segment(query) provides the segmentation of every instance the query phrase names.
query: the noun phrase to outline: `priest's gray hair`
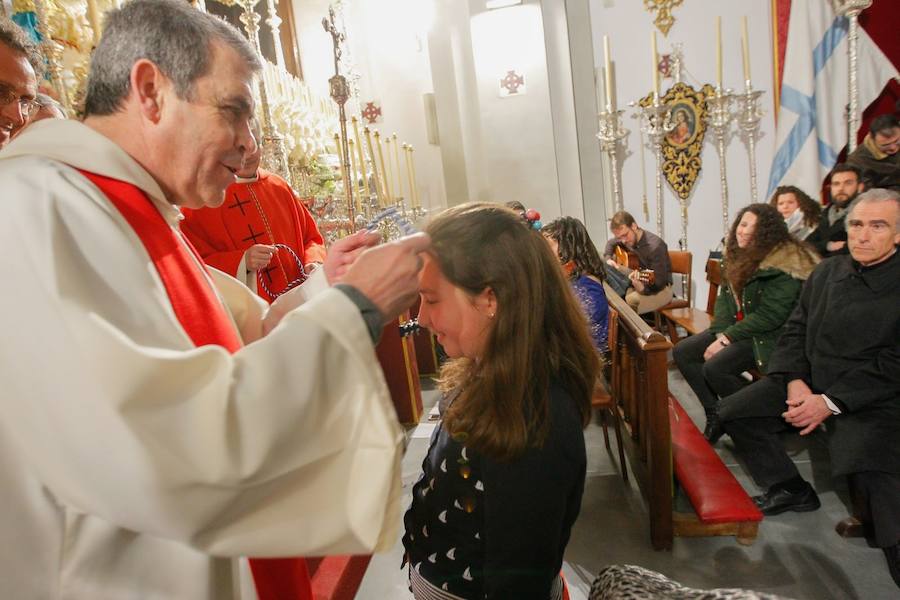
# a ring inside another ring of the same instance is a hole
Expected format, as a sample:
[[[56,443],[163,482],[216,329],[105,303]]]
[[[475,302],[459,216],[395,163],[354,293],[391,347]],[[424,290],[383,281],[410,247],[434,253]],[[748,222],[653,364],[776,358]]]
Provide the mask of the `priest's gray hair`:
[[[260,59],[250,44],[238,30],[220,18],[197,10],[184,0],[134,0],[107,14],[103,34],[92,58],[85,103],[85,116],[113,114],[119,110],[130,91],[130,76],[133,65],[140,59],[150,60],[172,81],[179,98],[191,99],[195,81],[210,71],[212,60],[212,44],[217,41],[236,51],[252,72],[261,69]]]
[[[850,207],[845,220],[845,228],[849,229],[850,223],[850,218],[855,208],[864,203],[869,204],[874,203],[893,202],[898,210],[898,220],[895,224],[895,232],[900,231],[900,193],[893,190],[882,188],[872,188],[860,194],[854,201]]]

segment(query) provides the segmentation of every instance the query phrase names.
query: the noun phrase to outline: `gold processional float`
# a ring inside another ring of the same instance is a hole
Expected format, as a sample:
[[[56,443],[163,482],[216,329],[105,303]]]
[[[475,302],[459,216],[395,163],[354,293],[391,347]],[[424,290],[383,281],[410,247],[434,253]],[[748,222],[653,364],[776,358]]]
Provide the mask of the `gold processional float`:
[[[386,240],[398,238],[409,223],[419,221],[425,214],[418,195],[412,145],[400,141],[395,133],[389,136],[359,124],[362,113],[350,117],[351,138],[344,105],[353,96],[358,110],[358,94],[340,72],[346,37],[342,20],[331,7],[323,24],[334,40],[335,76],[329,82],[333,102],[316,95],[305,82],[286,70],[280,34],[281,19],[277,11],[277,0],[265,0],[265,22],[271,33],[274,63],[261,52],[259,0],[235,0],[213,1],[193,0],[197,9],[221,15],[236,25],[233,13],[262,60],[263,68],[256,87],[257,115],[262,131],[262,166],[288,180],[310,210],[328,244],[361,228],[377,229]],[[91,54],[102,34],[103,14],[121,5],[121,0],[13,0],[11,17],[38,42],[47,63],[47,81],[40,87],[60,102],[71,117],[81,117]],[[417,329],[414,320],[399,326],[409,313],[385,329],[376,350],[400,421],[406,424],[417,424],[423,411],[419,373],[432,374],[438,369],[433,336],[425,332],[407,335]],[[342,1],[337,0],[338,15],[342,14]],[[393,218],[377,218],[388,212]]]
[[[288,180],[315,217],[328,244],[371,223],[376,216],[393,207],[398,218],[377,220],[377,228],[387,240],[396,238],[403,233],[396,220],[415,222],[425,215],[418,195],[413,146],[369,127],[360,127],[359,93],[340,72],[346,37],[342,16],[343,2],[329,8],[329,17],[323,20],[334,41],[336,75],[331,81],[331,99],[316,95],[306,83],[286,69],[277,0],[264,0],[264,8],[258,0],[193,0],[197,9],[218,14],[241,28],[262,59],[263,69],[254,92],[257,102],[257,115],[262,131],[262,166]],[[38,42],[47,63],[47,80],[41,88],[60,102],[71,117],[81,117],[92,49],[97,45],[102,34],[103,14],[121,5],[121,0],[12,0],[12,18]],[[271,34],[273,61],[264,55],[260,47],[260,22],[265,22]],[[347,122],[345,103],[352,99],[357,109]],[[235,23],[229,12],[220,12],[221,7],[239,12]]]

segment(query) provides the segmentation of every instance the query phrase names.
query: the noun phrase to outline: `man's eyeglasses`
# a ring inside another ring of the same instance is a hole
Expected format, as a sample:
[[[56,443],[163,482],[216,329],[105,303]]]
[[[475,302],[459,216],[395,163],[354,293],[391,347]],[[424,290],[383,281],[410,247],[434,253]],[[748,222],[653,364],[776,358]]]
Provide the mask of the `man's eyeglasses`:
[[[33,99],[29,99],[18,95],[12,90],[6,87],[0,86],[0,106],[7,106],[17,101],[22,116],[27,119],[40,108],[39,102]]]

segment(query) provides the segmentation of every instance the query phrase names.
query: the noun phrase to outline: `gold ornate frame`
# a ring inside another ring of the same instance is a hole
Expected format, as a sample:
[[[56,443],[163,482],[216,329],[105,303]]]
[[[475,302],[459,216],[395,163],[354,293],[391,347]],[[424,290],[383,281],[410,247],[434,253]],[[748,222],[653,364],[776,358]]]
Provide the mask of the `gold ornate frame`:
[[[684,83],[676,83],[659,101],[670,108],[673,128],[664,138],[662,144],[662,152],[663,158],[662,171],[669,185],[681,201],[686,201],[690,196],[702,167],[701,153],[706,131],[707,97],[714,95],[714,87],[706,83],[699,91]],[[648,96],[640,101],[641,106],[648,106],[652,99]]]

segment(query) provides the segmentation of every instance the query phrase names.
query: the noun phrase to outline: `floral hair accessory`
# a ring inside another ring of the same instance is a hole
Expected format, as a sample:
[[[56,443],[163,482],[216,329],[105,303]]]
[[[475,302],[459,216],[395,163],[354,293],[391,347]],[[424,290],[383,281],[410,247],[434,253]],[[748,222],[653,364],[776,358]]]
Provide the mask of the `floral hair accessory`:
[[[542,226],[540,219],[540,213],[534,209],[527,209],[524,214],[523,217],[530,227],[535,230],[540,230]]]

